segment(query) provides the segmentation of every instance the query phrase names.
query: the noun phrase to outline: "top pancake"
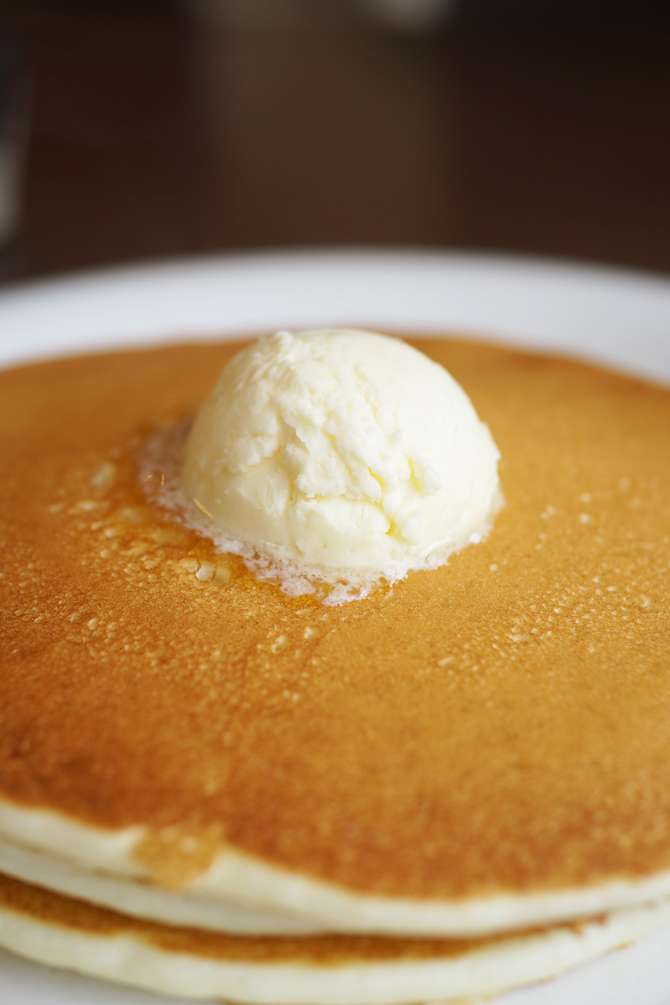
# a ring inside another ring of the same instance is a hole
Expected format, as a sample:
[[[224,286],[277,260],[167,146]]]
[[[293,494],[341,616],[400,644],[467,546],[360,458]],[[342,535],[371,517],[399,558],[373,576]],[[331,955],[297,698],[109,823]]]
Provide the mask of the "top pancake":
[[[338,608],[325,608],[306,597],[289,599],[272,585],[255,582],[241,566],[146,503],[136,477],[136,454],[151,429],[194,411],[237,346],[193,346],[59,361],[0,373],[0,530],[5,556],[1,583],[0,790],[5,798],[111,828],[145,824],[152,832],[141,852],[160,880],[176,882],[205,867],[219,844],[227,843],[267,861],[362,892],[401,897],[443,899],[588,885],[618,876],[636,877],[670,868],[670,578],[670,392],[574,363],[469,344],[422,341],[413,344],[447,367],[466,390],[500,447],[504,507],[487,542],[464,550],[441,569],[412,575],[392,589]],[[223,571],[203,582],[194,574],[204,559]],[[174,851],[185,834],[192,837],[190,859]]]

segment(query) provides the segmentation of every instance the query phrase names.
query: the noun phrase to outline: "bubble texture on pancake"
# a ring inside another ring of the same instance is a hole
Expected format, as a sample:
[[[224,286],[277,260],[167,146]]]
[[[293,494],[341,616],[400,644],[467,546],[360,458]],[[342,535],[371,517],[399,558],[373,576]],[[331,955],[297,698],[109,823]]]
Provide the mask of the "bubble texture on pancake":
[[[456,556],[442,569],[410,575],[392,589],[335,609],[306,598],[288,598],[150,504],[135,480],[137,452],[153,429],[191,414],[237,346],[192,346],[73,359],[17,369],[0,374],[0,534],[4,555],[0,592],[0,794],[23,805],[52,809],[101,827],[147,826],[142,858],[162,884],[179,886],[202,872],[222,845],[231,845],[272,863],[361,892],[396,897],[448,898],[560,888],[655,873],[670,867],[670,393],[577,363],[483,346],[427,340],[415,344],[447,367],[466,390],[502,451],[501,478],[507,504],[487,541]]]

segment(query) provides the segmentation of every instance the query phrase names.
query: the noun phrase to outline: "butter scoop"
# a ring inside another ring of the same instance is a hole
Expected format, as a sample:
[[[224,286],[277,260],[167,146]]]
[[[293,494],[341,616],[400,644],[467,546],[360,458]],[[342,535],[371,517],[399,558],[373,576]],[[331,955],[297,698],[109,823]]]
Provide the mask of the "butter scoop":
[[[328,577],[375,573],[395,580],[410,570],[441,564],[453,552],[480,540],[488,531],[499,497],[496,444],[463,390],[445,369],[400,339],[364,331],[337,329],[293,333],[283,330],[244,349],[231,360],[197,414],[187,443],[181,488],[221,531],[265,556]]]

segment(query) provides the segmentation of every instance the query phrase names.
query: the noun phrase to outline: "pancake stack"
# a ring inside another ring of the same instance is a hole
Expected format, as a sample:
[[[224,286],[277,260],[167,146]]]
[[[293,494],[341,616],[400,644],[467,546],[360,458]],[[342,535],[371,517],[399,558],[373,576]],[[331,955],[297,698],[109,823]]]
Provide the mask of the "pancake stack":
[[[488,540],[453,557],[448,564],[339,607],[326,607],[313,595],[291,597],[251,575],[238,557],[222,554],[155,501],[161,466],[146,467],[146,443],[192,414],[237,346],[192,346],[56,361],[0,374],[2,597],[0,708],[0,944],[32,959],[183,997],[288,1005],[389,1005],[474,998],[555,974],[670,921],[670,393],[573,362],[439,339],[414,343],[455,375],[490,428],[502,454],[501,477],[506,503]]]

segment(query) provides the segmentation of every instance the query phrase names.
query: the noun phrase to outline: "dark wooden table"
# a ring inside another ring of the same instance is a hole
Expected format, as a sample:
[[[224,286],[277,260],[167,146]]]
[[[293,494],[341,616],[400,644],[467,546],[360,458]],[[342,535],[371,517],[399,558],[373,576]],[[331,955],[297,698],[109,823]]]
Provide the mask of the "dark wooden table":
[[[517,0],[490,5],[463,0],[458,17],[438,31],[414,35],[382,30],[336,6],[317,2],[297,13],[240,20],[214,0],[0,0],[0,34],[15,40],[28,67],[31,125],[23,176],[23,210],[19,228],[4,256],[4,278],[14,279],[109,263],[218,250],[315,245],[419,245],[498,249],[600,260],[670,270],[670,21],[666,4],[596,4],[588,17],[580,6],[555,4],[542,19]]]

